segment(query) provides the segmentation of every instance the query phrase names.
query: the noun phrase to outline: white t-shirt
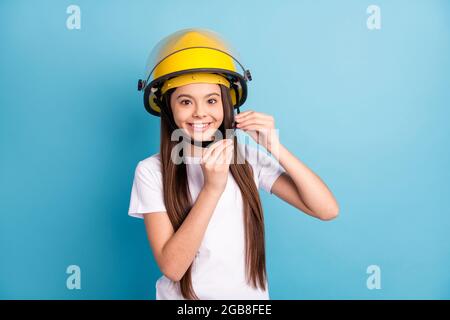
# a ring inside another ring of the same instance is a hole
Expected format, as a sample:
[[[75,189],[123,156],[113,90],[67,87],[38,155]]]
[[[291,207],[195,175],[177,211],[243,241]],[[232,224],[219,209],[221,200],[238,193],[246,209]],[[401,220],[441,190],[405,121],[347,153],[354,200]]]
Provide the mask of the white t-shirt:
[[[266,281],[266,290],[255,289],[246,282],[245,273],[245,231],[243,221],[243,202],[240,190],[230,172],[226,187],[217,204],[207,228],[192,267],[192,282],[193,288],[199,299],[204,300],[222,299],[259,300],[269,300],[268,285]],[[128,214],[133,217],[143,218],[143,214],[155,212],[167,212],[164,203],[160,155],[155,154],[139,162],[136,168],[131,194],[131,199]],[[256,186],[270,193],[272,185],[279,176],[285,170],[276,160],[269,156],[263,147],[255,148],[245,144],[238,144],[245,157],[252,167]],[[189,186],[193,202],[195,202],[203,185],[203,173],[199,162],[200,158],[186,157],[186,163]],[[179,285],[163,275],[156,281],[156,300],[184,300],[179,289]]]

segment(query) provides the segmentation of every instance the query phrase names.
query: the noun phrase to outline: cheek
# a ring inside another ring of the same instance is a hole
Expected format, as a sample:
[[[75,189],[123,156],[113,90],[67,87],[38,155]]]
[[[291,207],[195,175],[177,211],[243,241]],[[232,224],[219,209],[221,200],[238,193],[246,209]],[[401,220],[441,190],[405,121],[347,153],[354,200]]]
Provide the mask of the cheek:
[[[183,108],[176,106],[172,109],[172,110],[175,121],[179,123],[182,122],[183,122],[190,118],[191,112]]]
[[[214,110],[212,113],[213,117],[219,122],[221,123],[223,120],[224,116],[223,112],[223,108],[222,105],[218,105]]]

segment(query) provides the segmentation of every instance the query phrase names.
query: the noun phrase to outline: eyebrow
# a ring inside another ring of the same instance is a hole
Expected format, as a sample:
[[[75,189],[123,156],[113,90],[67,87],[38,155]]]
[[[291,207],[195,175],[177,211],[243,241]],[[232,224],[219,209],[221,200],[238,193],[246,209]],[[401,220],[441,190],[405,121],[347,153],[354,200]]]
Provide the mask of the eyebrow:
[[[186,97],[193,98],[191,95],[187,94],[182,94],[178,95],[177,99],[184,96]],[[215,93],[211,93],[204,96],[205,98],[210,96],[215,95],[220,96],[219,94],[214,92]]]

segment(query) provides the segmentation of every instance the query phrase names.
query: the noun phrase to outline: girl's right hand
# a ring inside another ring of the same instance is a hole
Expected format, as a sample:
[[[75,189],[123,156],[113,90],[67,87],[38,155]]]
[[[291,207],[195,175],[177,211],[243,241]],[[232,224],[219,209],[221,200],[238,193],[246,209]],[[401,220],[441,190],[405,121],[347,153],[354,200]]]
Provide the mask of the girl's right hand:
[[[233,155],[234,146],[233,139],[223,139],[214,143],[209,147],[207,148],[202,157],[201,163],[204,179],[204,188],[221,194],[225,189],[228,176],[229,168]]]

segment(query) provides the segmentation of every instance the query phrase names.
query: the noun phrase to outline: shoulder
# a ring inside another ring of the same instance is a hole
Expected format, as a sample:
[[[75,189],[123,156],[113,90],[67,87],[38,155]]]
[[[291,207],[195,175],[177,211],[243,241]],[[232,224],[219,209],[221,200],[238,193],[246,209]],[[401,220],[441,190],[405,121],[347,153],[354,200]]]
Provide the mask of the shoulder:
[[[138,162],[135,173],[137,175],[142,175],[149,176],[147,175],[160,176],[161,174],[161,161],[160,154],[158,153],[150,156]]]
[[[161,161],[160,154],[158,153],[156,153],[140,161],[139,160],[138,166],[140,166],[151,169],[155,169],[160,171],[161,165]]]

